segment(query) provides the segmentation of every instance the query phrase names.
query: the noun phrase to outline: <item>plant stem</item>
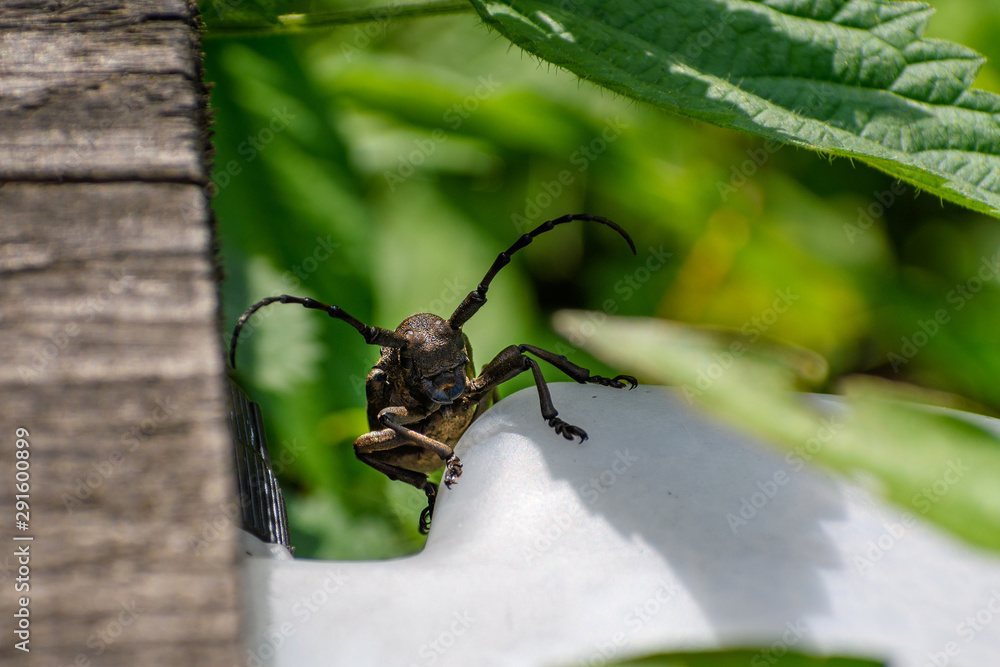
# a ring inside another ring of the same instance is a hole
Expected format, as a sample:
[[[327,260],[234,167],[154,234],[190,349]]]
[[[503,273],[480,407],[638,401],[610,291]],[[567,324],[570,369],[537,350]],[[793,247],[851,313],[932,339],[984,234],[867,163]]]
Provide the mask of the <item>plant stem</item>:
[[[277,16],[277,24],[258,25],[224,24],[209,24],[208,29],[204,34],[205,38],[222,38],[252,36],[272,36],[327,29],[340,26],[373,22],[386,22],[399,18],[421,18],[442,15],[468,12],[473,10],[472,5],[466,0],[429,0],[423,3],[305,14],[287,14]]]

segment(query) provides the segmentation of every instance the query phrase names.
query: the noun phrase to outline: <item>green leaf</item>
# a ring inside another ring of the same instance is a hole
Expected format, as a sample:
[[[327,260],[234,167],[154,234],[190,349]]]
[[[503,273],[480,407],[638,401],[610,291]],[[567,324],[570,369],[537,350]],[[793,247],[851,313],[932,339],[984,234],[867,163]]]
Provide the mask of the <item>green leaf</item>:
[[[618,662],[609,663],[609,666],[634,667],[742,667],[759,664],[777,667],[876,667],[885,664],[879,661],[855,658],[835,657],[815,657],[793,652],[778,653],[769,648],[757,650],[746,649],[700,652],[666,653]]]
[[[464,0],[431,0],[409,4],[389,2],[381,6],[362,8],[348,8],[329,11],[310,11],[303,13],[287,13],[290,3],[277,0],[201,0],[199,4],[208,28],[207,38],[225,37],[268,36],[299,33],[311,30],[329,30],[335,27],[354,24],[379,23],[382,31],[394,19],[427,17],[467,12],[471,12],[471,6]]]
[[[278,24],[278,17],[280,10],[278,3],[272,0],[200,0],[199,7],[202,17],[210,28],[219,25],[241,25],[272,26]]]
[[[873,480],[887,498],[910,511],[944,527],[972,543],[1000,551],[1000,431],[993,420],[884,398],[886,390],[856,389],[845,397],[846,410],[827,410],[792,390],[799,379],[811,376],[816,362],[796,347],[783,354],[779,345],[744,339],[727,340],[701,328],[650,318],[608,318],[596,326],[592,314],[563,310],[554,318],[557,329],[599,358],[643,380],[679,386],[691,404],[708,410],[720,419],[764,438],[787,451],[786,461],[797,469],[807,462],[823,464],[846,475],[860,474],[867,481]]]
[[[924,3],[877,0],[660,0],[609,3],[598,0],[471,0],[486,22],[527,51],[602,86],[675,113],[826,153],[861,159],[902,180],[979,211],[1000,217],[1000,96],[970,87],[985,59],[968,48],[947,42],[920,38],[933,9]]]

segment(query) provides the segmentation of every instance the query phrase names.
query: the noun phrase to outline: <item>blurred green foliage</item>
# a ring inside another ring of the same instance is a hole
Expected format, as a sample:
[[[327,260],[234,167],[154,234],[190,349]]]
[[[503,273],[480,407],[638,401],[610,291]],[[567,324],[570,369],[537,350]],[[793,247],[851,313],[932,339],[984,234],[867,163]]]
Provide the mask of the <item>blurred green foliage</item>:
[[[766,665],[770,667],[882,667],[885,663],[857,658],[833,657],[815,657],[793,652],[786,652],[779,654],[768,651],[749,649],[737,649],[724,651],[659,654],[619,662],[607,663],[616,667],[738,667]]]
[[[426,309],[446,316],[483,275],[495,256],[531,224],[576,211],[614,218],[632,234],[640,251],[634,258],[607,229],[585,223],[560,227],[521,252],[492,285],[489,304],[466,326],[480,366],[507,344],[527,342],[560,351],[606,375],[611,369],[552,332],[548,316],[560,307],[664,318],[687,325],[708,326],[766,345],[770,339],[794,345],[813,365],[797,379],[799,387],[828,392],[853,373],[886,378],[915,398],[994,414],[1000,407],[1000,351],[996,345],[1000,294],[996,265],[1000,231],[997,221],[917,192],[868,167],[673,117],[592,86],[511,47],[471,14],[409,20],[394,18],[289,37],[207,40],[203,46],[215,117],[213,199],[223,265],[224,345],[239,314],[258,298],[286,292],[337,304],[367,323],[393,328],[406,316]],[[241,342],[237,379],[262,407],[272,452],[286,495],[298,555],[331,558],[376,558],[410,553],[423,542],[415,530],[424,495],[357,462],[350,443],[365,430],[363,380],[379,354],[349,327],[300,308],[269,308],[253,319]],[[946,0],[928,26],[931,33],[1000,59],[1000,7],[964,0]],[[974,86],[1000,92],[998,70],[988,63]],[[781,316],[761,318],[782,294],[795,296]],[[206,19],[219,18],[220,3],[202,2]],[[287,9],[339,9],[345,3],[328,2]],[[505,387],[505,394],[527,385],[525,377]]]

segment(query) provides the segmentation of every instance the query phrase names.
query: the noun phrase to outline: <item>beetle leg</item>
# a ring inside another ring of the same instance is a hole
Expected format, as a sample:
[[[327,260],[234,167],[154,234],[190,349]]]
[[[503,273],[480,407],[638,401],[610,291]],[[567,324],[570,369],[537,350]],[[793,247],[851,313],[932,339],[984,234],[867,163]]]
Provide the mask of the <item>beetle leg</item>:
[[[512,345],[500,351],[497,356],[483,367],[479,376],[469,382],[469,398],[477,401],[492,394],[497,387],[525,371],[528,367],[524,364],[523,357],[517,347]]]
[[[490,362],[484,367],[480,375],[470,383],[470,395],[474,400],[494,390],[496,386],[529,369],[532,371],[539,397],[542,416],[554,430],[568,440],[579,437],[581,443],[588,437],[585,431],[558,418],[558,412],[555,407],[540,368],[535,360],[524,355],[518,346],[509,346],[503,350]]]
[[[427,534],[437,495],[437,485],[429,481],[424,473],[420,473],[389,464],[374,457],[355,451],[358,459],[387,476],[391,480],[405,482],[425,492],[428,503],[427,507],[420,514],[418,530],[421,534]]]
[[[402,481],[424,491],[428,502],[427,506],[420,514],[418,530],[421,534],[427,534],[435,504],[438,488],[436,484],[428,480],[426,474],[410,470],[393,465],[359,450],[359,441],[366,437],[383,433],[383,431],[369,433],[359,437],[355,444],[355,452],[358,459],[378,471],[384,474],[392,481]],[[386,429],[390,433],[395,437],[394,433]]]
[[[427,450],[444,462],[445,471],[442,480],[450,489],[462,474],[462,463],[455,454],[453,448],[448,445],[394,422],[393,415],[400,411],[405,412],[405,408],[387,408],[379,413],[379,419],[388,428],[367,433],[356,439],[354,445],[356,453],[360,458],[364,455],[394,449],[403,445],[412,444]],[[439,464],[427,469],[432,470],[439,468]],[[417,483],[412,485],[422,488]],[[370,462],[365,458],[365,463]]]
[[[427,498],[428,504],[419,516],[418,528],[418,532],[426,535],[429,531],[431,521],[436,501],[437,492],[438,488],[436,484],[428,482],[424,489]]]
[[[445,468],[442,481],[450,488],[462,474],[462,464],[451,447],[403,425],[421,419],[421,415],[411,414],[405,407],[388,407],[379,412],[377,420],[388,428],[366,433],[356,439],[354,443],[355,453],[360,460],[389,477],[392,481],[402,481],[424,491],[428,500],[428,505],[420,514],[419,529],[423,535],[428,530],[436,499],[438,487],[427,479],[426,474],[389,463],[380,457],[374,456],[376,452],[390,451],[404,445],[415,445],[426,450],[444,462]],[[432,464],[430,471],[441,466]]]
[[[628,383],[630,389],[634,388],[639,384],[633,376],[627,375],[618,375],[613,378],[591,375],[589,370],[573,363],[568,358],[528,344],[518,345],[518,350],[523,353],[528,352],[549,363],[562,371],[572,379],[579,383],[593,383],[616,388],[624,388]]]
[[[414,419],[405,407],[389,407],[381,410],[378,416],[379,421],[401,438],[422,447],[438,456],[445,462],[445,470],[442,480],[450,489],[462,473],[462,465],[460,459],[456,456],[452,447],[448,445],[402,425]]]
[[[419,472],[409,470],[386,462],[378,458],[356,450],[356,455],[358,459],[385,475],[394,481],[402,481],[421,490],[425,490],[428,485],[434,486],[427,478],[426,474]]]

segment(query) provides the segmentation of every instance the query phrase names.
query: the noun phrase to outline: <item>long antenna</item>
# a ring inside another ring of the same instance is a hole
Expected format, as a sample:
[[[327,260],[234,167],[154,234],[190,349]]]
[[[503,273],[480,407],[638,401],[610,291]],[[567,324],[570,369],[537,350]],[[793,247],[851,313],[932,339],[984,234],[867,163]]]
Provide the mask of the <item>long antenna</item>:
[[[468,294],[449,319],[450,326],[456,329],[460,328],[487,302],[486,294],[492,281],[500,270],[510,262],[511,255],[530,244],[535,237],[552,229],[558,225],[578,220],[596,222],[610,227],[620,234],[627,242],[633,254],[636,254],[636,248],[630,236],[617,224],[603,217],[586,214],[569,214],[543,223],[530,232],[523,235],[507,250],[499,254],[497,258],[477,288]]]
[[[331,317],[345,321],[363,335],[367,343],[380,346],[401,348],[407,345],[406,339],[400,336],[393,331],[366,325],[346,312],[338,306],[331,306],[307,297],[305,298],[285,295],[266,298],[254,304],[243,313],[237,322],[231,341],[229,358],[231,366],[235,369],[236,349],[240,332],[247,320],[260,309],[273,303],[290,304],[299,304],[306,308],[324,311]]]

